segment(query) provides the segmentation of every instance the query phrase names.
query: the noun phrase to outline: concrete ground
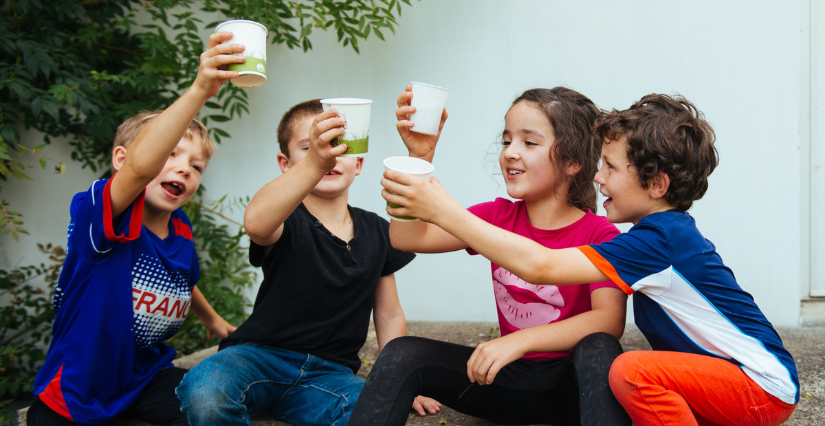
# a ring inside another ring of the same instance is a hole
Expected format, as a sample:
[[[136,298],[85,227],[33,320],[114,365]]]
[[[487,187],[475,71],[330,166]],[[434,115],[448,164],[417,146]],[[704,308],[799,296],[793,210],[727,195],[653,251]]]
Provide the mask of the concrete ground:
[[[796,327],[777,329],[785,345],[796,361],[801,384],[802,399],[792,417],[784,424],[791,426],[810,426],[825,425],[825,327]],[[408,334],[473,346],[499,336],[497,323],[455,322],[409,322],[408,327]],[[407,425],[418,426],[439,426],[443,425],[464,426],[486,426],[494,424],[443,407],[441,412],[435,415],[426,417],[410,416]],[[378,354],[375,333],[371,330],[367,342],[360,352],[364,363],[358,374],[363,377],[367,376]],[[625,351],[649,349],[649,345],[635,326],[629,325],[621,341]],[[191,368],[201,360],[215,351],[216,346],[176,360],[177,365],[184,368]],[[286,423],[264,418],[254,420],[254,426],[286,426]],[[145,422],[121,421],[116,426],[144,426]],[[25,425],[24,414],[21,418],[21,425]]]

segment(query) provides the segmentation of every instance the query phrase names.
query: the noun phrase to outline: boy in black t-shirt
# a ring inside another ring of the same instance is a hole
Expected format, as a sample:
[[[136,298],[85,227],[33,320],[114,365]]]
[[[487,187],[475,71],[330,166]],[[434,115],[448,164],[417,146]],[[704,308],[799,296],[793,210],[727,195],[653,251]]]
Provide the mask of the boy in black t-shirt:
[[[264,277],[250,318],[221,343],[221,350],[188,372],[177,391],[190,425],[246,425],[250,415],[264,414],[299,425],[345,425],[365,380],[355,376],[360,364],[358,352],[365,342],[372,310],[380,350],[389,340],[406,334],[406,323],[397,295],[394,273],[412,260],[415,255],[396,250],[389,244],[389,222],[372,213],[347,205],[349,187],[361,170],[364,158],[340,157],[347,145],[331,146],[330,141],[343,133],[344,123],[334,108],[324,112],[318,99],[296,105],[285,114],[278,127],[279,152],[278,161],[283,174],[257,192],[245,211],[244,225],[251,240],[250,263],[263,268]],[[439,411],[440,403],[420,396],[412,406],[421,416]]]

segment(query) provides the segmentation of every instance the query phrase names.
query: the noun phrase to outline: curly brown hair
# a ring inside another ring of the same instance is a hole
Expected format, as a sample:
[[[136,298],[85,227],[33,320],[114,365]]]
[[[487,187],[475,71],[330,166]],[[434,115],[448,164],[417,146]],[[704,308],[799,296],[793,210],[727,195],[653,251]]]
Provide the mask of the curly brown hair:
[[[289,159],[288,144],[293,135],[295,125],[302,119],[310,115],[314,116],[323,112],[323,107],[319,99],[315,99],[306,101],[293,106],[284,114],[277,128],[277,138],[281,152]]]
[[[571,164],[578,164],[581,168],[575,175],[569,178],[570,182],[567,198],[569,205],[581,209],[586,208],[595,213],[597,208],[597,192],[593,180],[598,168],[598,163],[601,155],[602,143],[592,135],[591,130],[594,123],[602,113],[590,99],[578,92],[564,87],[556,87],[552,89],[537,88],[528,90],[513,101],[512,106],[524,101],[537,108],[545,114],[554,131],[555,140],[551,148],[551,158],[557,171],[562,175],[566,167]]]
[[[708,178],[718,164],[718,153],[715,147],[715,133],[697,107],[680,95],[673,97],[661,94],[649,94],[624,111],[613,110],[597,120],[593,130],[595,136],[607,143],[625,138],[627,142],[627,157],[630,164],[635,167],[642,187],[646,189],[651,179],[659,173],[666,173],[670,179],[670,185],[663,199],[680,210],[688,210],[694,201],[702,198],[708,187]]]

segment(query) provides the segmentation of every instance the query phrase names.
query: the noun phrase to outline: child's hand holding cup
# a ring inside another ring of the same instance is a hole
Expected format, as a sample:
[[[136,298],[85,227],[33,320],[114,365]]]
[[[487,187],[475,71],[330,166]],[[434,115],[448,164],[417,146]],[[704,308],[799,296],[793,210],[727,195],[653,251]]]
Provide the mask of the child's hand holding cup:
[[[266,81],[266,50],[268,29],[263,25],[254,21],[242,20],[231,20],[219,24],[216,28],[215,32],[230,31],[234,37],[223,43],[239,43],[245,46],[243,53],[237,54],[245,57],[245,62],[228,64],[227,70],[239,72],[239,77],[230,80],[236,87],[251,88],[262,86]]]
[[[430,162],[417,158],[411,157],[397,156],[386,158],[383,162],[386,170],[393,170],[412,175],[428,181],[435,167]],[[394,216],[390,215],[391,219],[402,222],[412,222],[419,219],[407,216]],[[387,206],[396,208],[403,206],[396,204],[387,201]]]
[[[334,146],[345,143],[348,147],[342,156],[349,157],[364,157],[368,151],[371,106],[372,100],[356,98],[329,98],[320,100],[324,111],[334,107],[339,112],[339,116],[345,121],[344,134],[334,139],[331,143]]]

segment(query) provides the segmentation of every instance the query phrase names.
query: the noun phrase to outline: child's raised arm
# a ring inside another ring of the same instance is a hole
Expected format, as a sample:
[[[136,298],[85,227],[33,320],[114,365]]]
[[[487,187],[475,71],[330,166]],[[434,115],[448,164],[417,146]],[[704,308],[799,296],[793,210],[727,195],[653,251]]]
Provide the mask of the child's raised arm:
[[[333,147],[330,143],[332,139],[344,133],[344,120],[338,117],[337,109],[332,108],[315,117],[310,129],[308,151],[305,157],[290,167],[286,158],[279,154],[279,161],[283,174],[267,184],[256,193],[246,208],[244,215],[244,223],[245,231],[252,241],[261,246],[268,246],[277,242],[281,235],[284,221],[314,188],[327,172],[333,169],[337,163],[337,157],[346,151],[347,145],[343,144]]]
[[[554,250],[545,247],[534,241],[494,226],[475,216],[454,201],[434,177],[428,182],[416,177],[395,171],[387,170],[381,182],[384,187],[382,194],[387,201],[404,206],[397,208],[386,207],[389,214],[400,216],[411,216],[438,226],[493,262],[508,270],[525,281],[538,285],[569,285],[605,281],[610,279],[603,273],[577,248],[570,248]]]
[[[392,245],[398,249],[410,252],[421,253],[440,253],[454,251],[467,248],[465,244],[439,227],[419,221],[413,222],[407,222],[391,221],[390,230],[390,237]],[[397,118],[397,129],[409,152],[409,156],[432,162],[436,146],[448,115],[446,109],[443,110],[437,135],[428,135],[415,132],[410,130],[414,123],[409,119],[415,108],[410,105],[413,96],[412,86],[408,85],[405,90],[397,99],[398,108],[395,113]]]
[[[200,56],[200,65],[195,82],[183,95],[143,129],[129,146],[127,150],[121,152],[125,156],[122,166],[112,181],[110,192],[113,217],[117,217],[126,210],[141,192],[162,170],[168,158],[180,141],[186,130],[200,109],[210,97],[216,94],[220,88],[227,80],[238,76],[237,72],[225,70],[228,63],[243,62],[245,57],[231,54],[244,51],[243,44],[220,44],[232,37],[232,32],[221,32],[210,35],[207,50]]]

